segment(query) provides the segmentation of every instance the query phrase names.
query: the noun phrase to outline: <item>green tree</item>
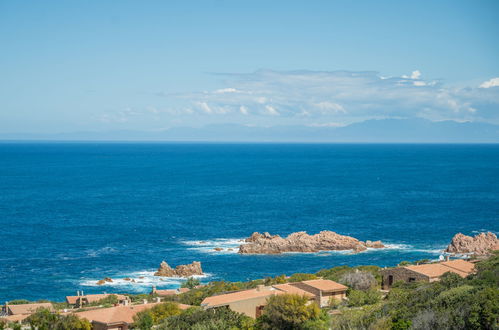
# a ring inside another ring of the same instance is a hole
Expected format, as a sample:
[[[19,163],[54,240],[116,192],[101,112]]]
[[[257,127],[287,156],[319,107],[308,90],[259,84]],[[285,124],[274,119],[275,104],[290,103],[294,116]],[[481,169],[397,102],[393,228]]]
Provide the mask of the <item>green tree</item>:
[[[136,328],[142,330],[147,330],[152,329],[152,328],[154,324],[152,314],[147,310],[141,312],[137,314],[133,317],[134,321],[134,328]]]
[[[52,325],[56,323],[58,316],[57,314],[53,313],[47,308],[39,308],[36,312],[30,315],[24,322],[27,323],[31,326],[32,329],[38,329],[42,330],[46,329],[50,329]]]
[[[44,308],[40,308],[34,313],[29,316],[24,322],[27,323],[31,326],[32,329],[47,330],[90,330],[92,327],[89,321],[79,318],[75,315],[61,315],[57,313],[53,313],[48,309]]]
[[[250,318],[242,314],[233,311],[228,308],[224,307],[220,308],[204,310],[200,308],[191,308],[182,312],[181,314],[165,319],[163,323],[158,326],[158,329],[179,330],[189,329],[204,330],[233,329],[239,329],[248,330],[253,328],[254,321]]]
[[[193,277],[189,277],[186,281],[181,284],[181,287],[184,288],[194,289],[196,286],[200,285],[200,280]]]
[[[56,322],[52,325],[51,329],[58,330],[91,330],[92,326],[90,322],[85,319],[81,319],[72,313],[68,315],[58,315]]]
[[[291,294],[285,294],[281,295],[275,295],[268,298],[263,315],[258,318],[257,323],[257,327],[261,329],[305,329],[307,325],[316,322],[318,324],[322,324],[322,315],[319,307],[315,304],[308,304],[308,298],[302,296]],[[327,319],[324,325],[327,330]]]
[[[377,282],[374,276],[369,272],[355,270],[357,271],[350,272],[345,274],[340,278],[340,282],[356,290],[367,290],[375,286]]]
[[[149,309],[142,311],[138,313],[134,316],[134,324],[141,329],[149,329],[152,325],[156,325],[160,323],[165,319],[171,316],[177,315],[181,313],[181,310],[176,302],[164,302],[153,307]]]

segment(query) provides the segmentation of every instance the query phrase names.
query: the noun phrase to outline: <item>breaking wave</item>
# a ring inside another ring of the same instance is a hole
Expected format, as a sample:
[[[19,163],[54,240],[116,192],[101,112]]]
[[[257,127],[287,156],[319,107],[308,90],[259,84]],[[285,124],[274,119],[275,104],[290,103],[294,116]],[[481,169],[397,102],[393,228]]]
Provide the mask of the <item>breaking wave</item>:
[[[144,292],[144,288],[150,288],[154,285],[159,288],[178,288],[187,279],[178,277],[164,277],[154,276],[155,271],[139,271],[126,274],[118,274],[114,276],[109,276],[112,280],[112,282],[107,282],[101,286],[96,283],[103,278],[83,279],[78,283],[82,286],[91,287],[102,287],[104,290],[106,287],[117,288],[122,288],[132,292]],[[191,276],[202,280],[211,277],[211,275],[207,273],[203,275],[197,275]],[[128,278],[131,280],[124,280]]]
[[[244,239],[238,238],[217,238],[210,240],[186,241],[181,241],[182,244],[190,246],[190,247],[186,249],[194,250],[206,253],[225,253],[229,254],[233,253],[237,253],[240,245],[244,243]]]

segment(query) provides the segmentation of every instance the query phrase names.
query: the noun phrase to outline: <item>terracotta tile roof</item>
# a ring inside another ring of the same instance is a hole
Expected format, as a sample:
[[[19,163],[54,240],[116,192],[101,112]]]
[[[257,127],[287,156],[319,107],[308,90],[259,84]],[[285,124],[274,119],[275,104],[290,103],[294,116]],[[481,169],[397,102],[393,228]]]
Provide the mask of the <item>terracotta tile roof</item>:
[[[439,263],[407,266],[403,267],[413,271],[427,276],[431,278],[439,277],[448,272],[452,272],[457,274],[462,277],[466,277],[474,271],[474,264],[463,260],[453,260]]]
[[[163,290],[155,290],[157,291],[153,292],[159,296],[166,296],[179,294],[177,293],[179,292],[175,289],[167,289]]]
[[[312,280],[304,281],[300,282],[303,283],[314,288],[318,289],[322,291],[330,292],[341,291],[345,291],[349,288],[339,283],[330,280],[322,279],[318,279],[316,280]]]
[[[181,293],[184,293],[190,291],[190,289],[188,288],[180,288],[177,290]]]
[[[454,269],[470,274],[474,272],[475,265],[472,263],[465,260],[459,259],[443,262],[441,264]]]
[[[227,305],[233,302],[239,301],[261,297],[265,297],[274,295],[278,294],[282,294],[285,292],[274,289],[270,287],[265,287],[259,290],[253,289],[240,291],[224,294],[208,297],[203,300],[201,304],[203,306],[213,307]]]
[[[133,323],[133,317],[138,313],[144,310],[149,309],[161,303],[151,303],[147,304],[125,306],[122,305],[114,307],[97,309],[86,311],[73,313],[81,318],[84,318],[93,323],[93,321],[106,324],[125,323],[129,324]],[[180,309],[186,309],[190,307],[189,305],[179,304]]]
[[[67,296],[66,299],[67,303],[72,304],[76,304],[79,298],[81,298],[85,299],[90,303],[98,301],[111,295],[113,294],[89,294],[91,295],[77,296]],[[117,296],[118,300],[125,300],[126,296],[118,294],[114,294]]]
[[[297,294],[301,296],[305,296],[310,298],[315,297],[315,295],[298,287],[292,285],[292,283],[290,284],[283,284],[273,285],[273,287],[288,294]]]
[[[31,304],[10,305],[8,305],[8,309],[9,309],[11,314],[15,315],[20,314],[29,314],[33,313],[39,308],[47,308],[53,311],[53,307],[51,303],[33,303]]]

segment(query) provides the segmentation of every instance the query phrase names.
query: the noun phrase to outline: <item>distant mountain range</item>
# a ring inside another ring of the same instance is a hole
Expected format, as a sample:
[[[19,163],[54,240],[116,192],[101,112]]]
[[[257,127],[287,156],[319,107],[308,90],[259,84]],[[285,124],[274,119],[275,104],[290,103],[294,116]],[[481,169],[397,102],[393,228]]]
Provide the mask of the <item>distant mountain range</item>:
[[[266,127],[253,127],[233,124],[211,125],[199,128],[185,127],[177,127],[155,132],[117,130],[102,132],[79,132],[52,134],[0,134],[0,140],[46,140],[69,141],[194,141],[217,142],[323,142],[394,143],[499,143],[499,125],[482,123],[446,121],[434,122],[422,119],[386,119],[382,120],[370,120],[341,127],[280,126]]]

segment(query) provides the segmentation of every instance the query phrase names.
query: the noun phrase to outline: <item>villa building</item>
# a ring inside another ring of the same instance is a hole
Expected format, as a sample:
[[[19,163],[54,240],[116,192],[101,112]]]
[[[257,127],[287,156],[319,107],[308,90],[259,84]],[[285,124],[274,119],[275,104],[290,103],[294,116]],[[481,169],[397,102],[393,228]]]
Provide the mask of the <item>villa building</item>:
[[[11,305],[6,303],[1,310],[2,319],[8,322],[21,322],[32,314],[36,312],[38,309],[43,308],[50,310],[51,312],[54,311],[53,305],[50,303],[35,303],[25,304]]]
[[[133,318],[137,313],[152,308],[159,303],[145,303],[147,304],[135,305],[123,305],[107,308],[96,309],[74,313],[76,315],[81,318],[87,319],[92,325],[92,330],[129,330],[134,321]],[[180,309],[186,309],[192,306],[179,304]]]
[[[254,289],[232,292],[208,297],[203,300],[201,304],[205,309],[227,307],[236,312],[242,313],[253,318],[259,317],[262,313],[263,309],[267,302],[267,298],[277,294],[284,294],[284,292],[268,286],[259,285],[258,287]]]
[[[382,288],[386,290],[391,288],[394,283],[398,281],[402,281],[408,283],[418,281],[422,281],[431,282],[438,281],[443,274],[450,272],[457,274],[463,278],[473,273],[474,271],[474,263],[459,259],[448,261],[443,262],[408,266],[385,269],[381,271],[382,275]]]
[[[281,284],[270,286],[265,286],[261,285],[254,289],[232,292],[209,297],[204,299],[200,305],[206,309],[212,308],[227,307],[234,311],[244,314],[253,318],[257,318],[262,314],[268,298],[274,295],[287,294],[296,294],[308,298],[309,303],[315,303],[321,307],[329,306],[331,299],[343,300],[346,296],[347,287],[341,284],[328,280],[318,279],[314,280]]]
[[[290,285],[294,286],[304,291],[311,293],[314,297],[315,302],[322,308],[328,306],[333,298],[340,301],[346,298],[346,292],[348,287],[339,283],[335,282],[331,280],[321,279],[317,279],[315,280],[311,280],[293,283],[290,283]]]

